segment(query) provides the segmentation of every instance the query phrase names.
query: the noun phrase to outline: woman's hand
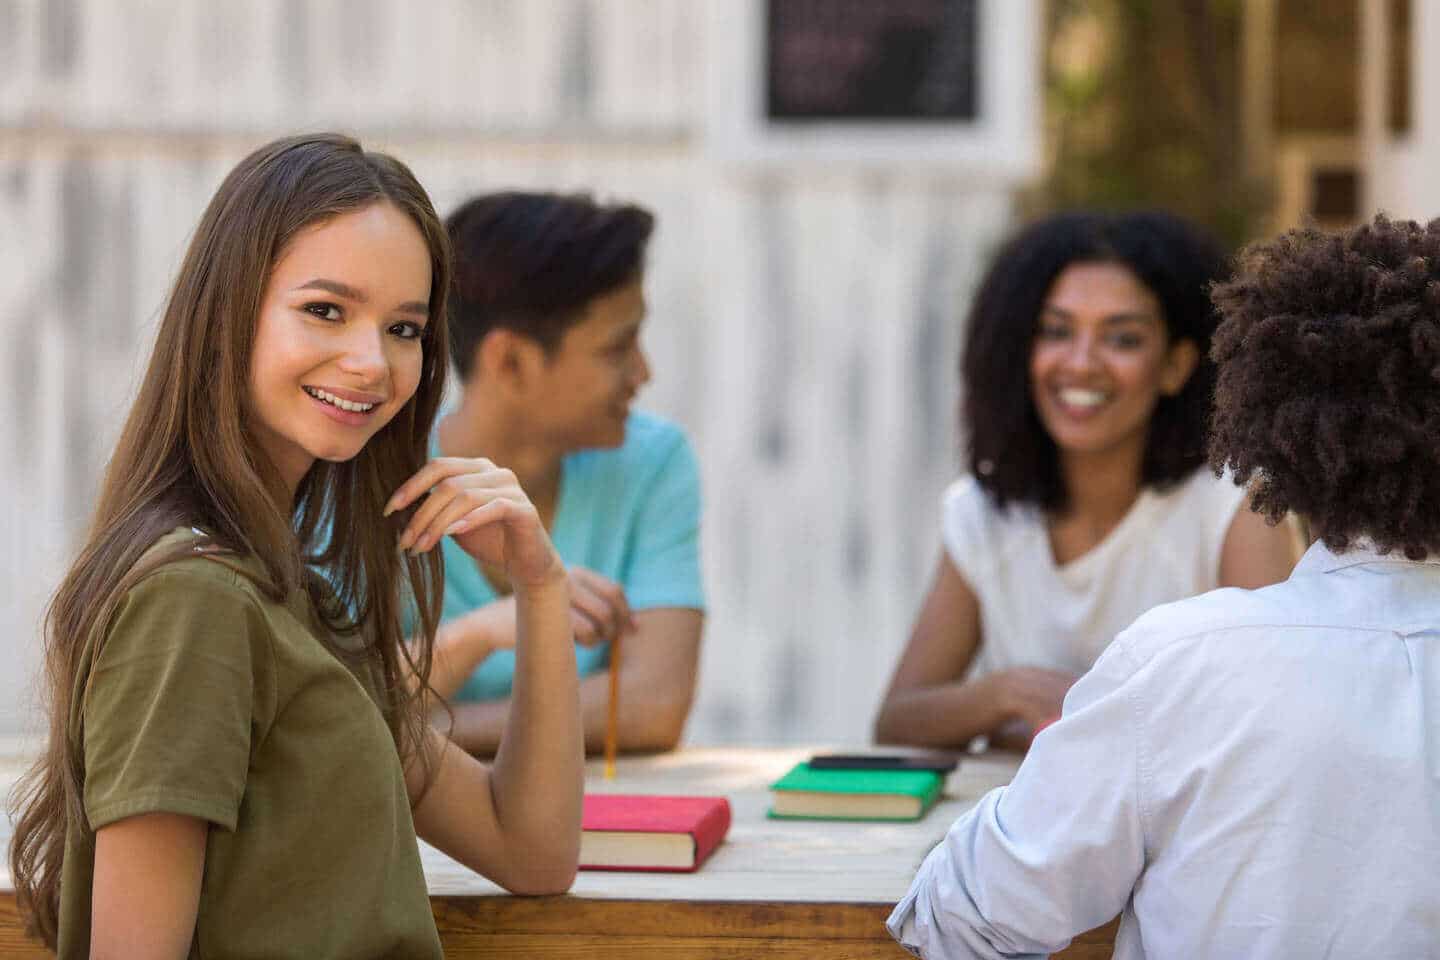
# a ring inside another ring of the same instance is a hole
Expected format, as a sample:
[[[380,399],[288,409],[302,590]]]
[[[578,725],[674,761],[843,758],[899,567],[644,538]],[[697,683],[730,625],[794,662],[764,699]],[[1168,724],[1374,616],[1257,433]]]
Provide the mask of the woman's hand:
[[[1065,695],[1078,677],[1069,673],[1037,667],[1018,667],[994,672],[983,677],[979,682],[983,684],[997,714],[1005,721],[1019,721],[1032,731],[1060,716]]]
[[[385,516],[419,502],[397,544],[414,555],[431,550],[447,535],[479,563],[500,568],[517,588],[562,582],[567,573],[535,509],[511,472],[485,459],[438,458],[429,462],[397,490],[385,508]]]

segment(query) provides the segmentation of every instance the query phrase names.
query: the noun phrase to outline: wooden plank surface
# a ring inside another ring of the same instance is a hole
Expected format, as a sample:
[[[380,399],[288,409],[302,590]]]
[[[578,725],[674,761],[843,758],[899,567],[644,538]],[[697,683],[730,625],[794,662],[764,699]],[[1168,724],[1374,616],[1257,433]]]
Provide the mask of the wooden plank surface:
[[[445,957],[475,960],[522,957],[544,960],[587,960],[594,957],[603,960],[743,960],[769,958],[776,960],[903,960],[911,955],[893,942],[867,941],[817,941],[786,939],[737,938],[732,939],[615,937],[597,938],[574,936],[538,938],[493,936],[466,943],[445,939]]]
[[[491,898],[431,897],[438,923],[452,936],[498,935],[531,936],[575,934],[595,937],[628,936],[659,938],[684,936],[709,937],[793,938],[811,940],[872,940],[884,934],[883,926],[889,906],[837,903],[784,903],[663,901],[663,909],[657,909],[657,901],[592,900],[569,896],[532,898],[500,897]]]
[[[847,904],[667,904],[660,910],[653,901],[584,902],[568,897],[524,898],[461,898],[438,896],[431,899],[447,957],[486,960],[521,956],[552,960],[592,957],[643,960],[710,960],[714,958],[829,958],[854,960],[907,957],[882,931],[886,910]],[[41,960],[52,956],[36,943],[24,938],[13,893],[0,892],[0,956],[8,960]],[[1114,923],[1080,936],[1057,960],[1099,960],[1110,957],[1116,929]]]
[[[38,960],[54,956],[36,942],[25,937],[14,894],[8,890],[0,891],[0,956],[8,960]]]

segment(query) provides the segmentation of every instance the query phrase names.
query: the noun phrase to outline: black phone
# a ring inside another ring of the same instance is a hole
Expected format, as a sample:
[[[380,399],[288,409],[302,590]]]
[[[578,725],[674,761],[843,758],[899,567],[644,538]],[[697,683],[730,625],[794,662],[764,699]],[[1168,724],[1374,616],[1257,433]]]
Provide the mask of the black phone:
[[[940,751],[928,751],[902,754],[820,754],[811,757],[807,763],[811,769],[891,770],[924,770],[945,774],[955,769],[959,761],[959,754]]]

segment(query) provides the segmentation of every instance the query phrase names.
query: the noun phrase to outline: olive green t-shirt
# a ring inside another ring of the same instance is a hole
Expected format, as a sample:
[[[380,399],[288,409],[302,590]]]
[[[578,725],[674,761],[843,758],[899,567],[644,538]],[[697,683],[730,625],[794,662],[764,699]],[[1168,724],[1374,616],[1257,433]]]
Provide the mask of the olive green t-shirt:
[[[247,578],[211,558],[197,556],[166,563],[127,591],[113,618],[93,675],[83,717],[84,808],[93,830],[138,813],[169,812],[201,818],[209,827],[192,958],[435,958],[441,956],[396,745],[381,711],[380,667],[369,657],[348,665],[320,641],[308,601],[270,602]],[[59,958],[89,956],[94,837],[73,822],[68,829],[61,888]],[[193,533],[177,530],[155,546],[162,550]],[[223,558],[259,572],[258,563]]]

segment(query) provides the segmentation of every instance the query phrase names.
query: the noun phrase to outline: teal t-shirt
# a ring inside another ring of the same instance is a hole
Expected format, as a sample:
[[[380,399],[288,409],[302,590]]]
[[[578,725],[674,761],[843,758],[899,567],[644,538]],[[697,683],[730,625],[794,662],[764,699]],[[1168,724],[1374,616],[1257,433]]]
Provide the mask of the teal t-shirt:
[[[632,611],[668,607],[704,608],[699,555],[700,484],[697,460],[685,435],[677,425],[653,415],[635,412],[628,417],[624,444],[616,448],[582,450],[563,458],[559,497],[550,533],[564,564],[587,568],[622,585]],[[475,562],[449,537],[442,539],[446,572],[442,619],[451,619],[499,598]],[[515,660],[512,649],[490,653],[454,697],[458,702],[494,699],[510,696]],[[578,669],[582,677],[607,668],[609,645],[576,646]]]

